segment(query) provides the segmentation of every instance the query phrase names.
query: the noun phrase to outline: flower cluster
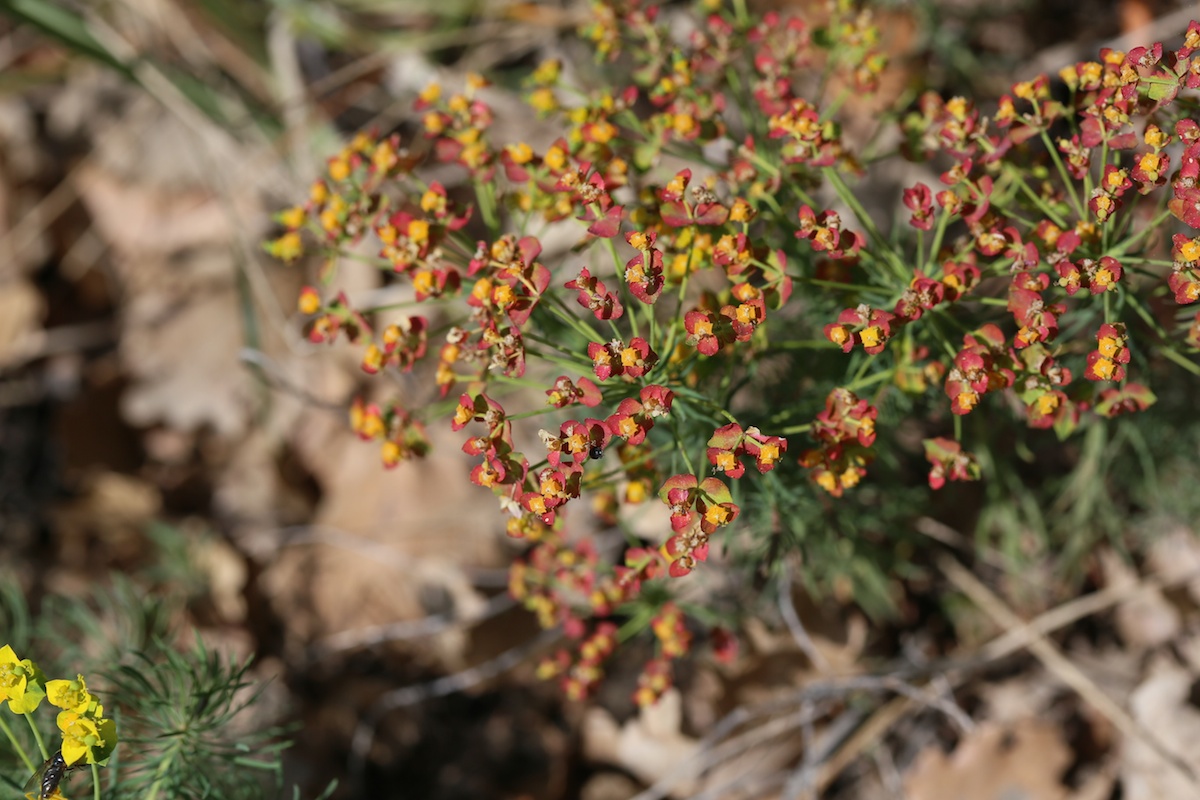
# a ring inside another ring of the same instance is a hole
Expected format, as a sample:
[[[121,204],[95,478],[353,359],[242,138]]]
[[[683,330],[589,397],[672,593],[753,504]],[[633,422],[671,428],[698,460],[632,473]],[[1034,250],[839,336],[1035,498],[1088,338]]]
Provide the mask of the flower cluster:
[[[595,0],[580,34],[613,69],[610,85],[584,87],[556,60],[536,65],[523,86],[532,109],[561,128],[549,145],[494,141],[488,81],[472,74],[458,92],[431,85],[414,101],[429,147],[408,149],[396,138],[358,137],[332,157],[305,202],[278,214],[282,232],[267,249],[292,262],[310,246],[322,255],[318,279],[299,298],[310,341],[346,340],[360,351],[362,371],[428,377],[441,401],[410,408],[390,400],[355,401],[350,422],[361,438],[379,442],[388,467],[427,451],[425,426],[445,416],[473,461],[469,480],[495,494],[508,534],[532,547],[513,568],[511,589],[545,626],[562,625],[573,643],[543,668],[580,697],[599,680],[626,615],[655,637],[661,652],[643,674],[637,699],[649,703],[671,684],[671,665],[698,631],[668,599],[671,583],[699,569],[722,531],[767,525],[742,509],[783,507],[775,492],[804,491],[819,505],[858,486],[902,408],[924,441],[931,488],[982,477],[962,420],[984,408],[1066,439],[1080,427],[1150,407],[1156,397],[1139,378],[1172,364],[1199,374],[1200,316],[1172,323],[1149,301],[1160,294],[1183,306],[1200,300],[1200,235],[1151,236],[1161,226],[1200,229],[1200,128],[1179,99],[1200,86],[1200,24],[1190,24],[1181,47],[1108,51],[1059,72],[1067,91],[1053,94],[1046,75],[1014,84],[993,111],[963,97],[921,96],[915,107],[880,116],[882,124],[899,123],[904,157],[926,163],[941,187],[915,183],[893,197],[901,225],[877,225],[848,182],[871,172],[837,123],[840,109],[875,91],[886,64],[869,10],[831,0],[820,27],[775,11],[755,20],[745,10],[713,8],[692,26],[677,26],[642,0]],[[655,493],[666,507],[659,534],[610,553],[567,538],[565,520],[589,495],[596,520],[614,526]],[[336,285],[340,253],[365,245],[385,279],[406,286],[424,314],[356,307]],[[789,457],[786,435],[805,431],[816,445]],[[764,473],[806,468],[816,489]],[[551,230],[576,243],[570,250],[549,245]],[[666,583],[666,593],[641,591],[649,581]]]
[[[11,646],[6,644],[0,648],[0,701],[7,701],[8,710],[15,715],[31,717],[44,700],[59,710],[56,721],[61,735],[61,743],[54,758],[61,758],[62,767],[57,776],[65,769],[81,763],[104,765],[113,752],[118,740],[115,721],[104,716],[104,710],[98,699],[88,688],[83,675],[77,675],[75,679],[48,679],[31,659],[19,659]],[[57,791],[57,782],[51,778],[39,787],[41,797]],[[41,759],[50,759],[51,755],[43,750]],[[10,742],[17,743],[10,735]]]

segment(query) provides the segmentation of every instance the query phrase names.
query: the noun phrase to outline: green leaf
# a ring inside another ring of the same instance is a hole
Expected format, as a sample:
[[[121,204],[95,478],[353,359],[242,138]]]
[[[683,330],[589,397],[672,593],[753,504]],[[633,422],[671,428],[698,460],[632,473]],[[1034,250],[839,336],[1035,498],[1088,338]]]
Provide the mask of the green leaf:
[[[133,77],[129,67],[120,59],[106,48],[93,34],[83,17],[57,4],[40,0],[5,0],[4,10],[17,19],[41,30],[49,36],[61,42],[71,49],[118,70],[127,76]]]

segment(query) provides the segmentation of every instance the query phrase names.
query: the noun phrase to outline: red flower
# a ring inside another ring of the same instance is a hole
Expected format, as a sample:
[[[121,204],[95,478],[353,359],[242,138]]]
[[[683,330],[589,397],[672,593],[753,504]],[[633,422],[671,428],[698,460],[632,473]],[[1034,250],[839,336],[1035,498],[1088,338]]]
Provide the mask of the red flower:
[[[948,481],[976,481],[980,475],[980,469],[973,455],[962,450],[960,442],[940,437],[924,440],[925,456],[932,465],[928,478],[931,489],[940,489]]]
[[[562,408],[577,402],[589,407],[594,407],[599,404],[602,398],[599,390],[595,383],[585,377],[579,378],[577,382],[573,382],[565,375],[557,378],[552,388],[545,392],[549,398],[548,403],[556,408]]]
[[[745,473],[745,466],[738,457],[742,449],[742,441],[744,437],[744,433],[740,425],[732,423],[716,429],[708,442],[707,457],[717,472],[724,472],[726,476],[733,479],[739,478]]]
[[[1101,325],[1097,335],[1097,349],[1088,354],[1084,378],[1093,381],[1122,381],[1125,376],[1124,365],[1129,363],[1130,352],[1127,346],[1127,334],[1123,323],[1106,323]]]
[[[893,314],[902,321],[914,321],[920,318],[926,310],[930,309],[942,302],[945,294],[945,285],[941,282],[927,277],[918,269],[909,287],[898,300]]]
[[[1129,383],[1119,389],[1108,389],[1101,392],[1095,408],[1096,413],[1102,416],[1110,418],[1123,414],[1143,411],[1156,402],[1156,396],[1145,386],[1135,383]]]
[[[657,363],[658,357],[651,349],[643,337],[634,337],[627,345],[616,339],[606,343],[589,343],[588,353],[595,365],[595,373],[600,380],[605,380],[614,375],[623,375],[629,378],[641,377]]]
[[[663,275],[663,256],[662,251],[654,247],[656,235],[652,233],[647,234],[635,232],[626,236],[630,243],[641,251],[626,263],[624,277],[632,294],[644,303],[654,304],[661,293],[665,283]]]
[[[856,255],[865,242],[861,234],[842,229],[840,215],[835,211],[829,209],[816,216],[809,206],[803,205],[799,212],[800,229],[795,233],[796,237],[809,240],[814,250],[827,252],[830,258],[838,259]]]
[[[592,277],[588,269],[585,267],[580,270],[578,276],[565,284],[565,288],[577,290],[579,292],[577,300],[580,305],[591,310],[598,320],[608,320],[620,318],[623,314],[623,308],[616,294],[608,291],[602,280]]]
[[[876,354],[883,351],[891,334],[891,322],[895,317],[890,313],[862,304],[855,308],[846,309],[838,315],[837,322],[826,325],[824,331],[826,338],[842,347],[843,352],[849,353],[855,344],[861,344],[867,353]]]
[[[613,436],[624,438],[629,445],[637,445],[643,442],[647,433],[653,426],[653,421],[649,419],[645,413],[645,407],[640,401],[634,398],[625,398],[619,404],[616,412],[607,419],[606,423]]]
[[[933,203],[931,191],[927,185],[919,182],[912,188],[903,190],[903,204],[913,212],[909,222],[913,227],[927,232],[933,228]]]

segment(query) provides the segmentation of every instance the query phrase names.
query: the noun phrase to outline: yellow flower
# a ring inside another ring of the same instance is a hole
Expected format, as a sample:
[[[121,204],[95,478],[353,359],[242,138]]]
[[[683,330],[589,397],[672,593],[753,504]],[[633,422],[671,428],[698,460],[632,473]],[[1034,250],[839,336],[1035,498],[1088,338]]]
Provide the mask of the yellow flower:
[[[297,259],[303,253],[303,244],[299,233],[292,231],[267,244],[267,251],[273,256],[289,263]]]
[[[437,83],[431,83],[420,92],[419,97],[424,103],[429,104],[436,103],[441,96],[441,86]]]
[[[278,214],[278,219],[288,230],[294,230],[300,227],[304,224],[306,217],[306,213],[305,208],[297,206],[286,209]]]
[[[552,89],[543,87],[535,90],[529,95],[528,102],[535,110],[543,113],[547,113],[553,111],[559,106],[555,95]]]
[[[556,59],[549,59],[540,63],[532,75],[532,79],[535,83],[542,84],[549,84],[557,82],[560,74],[562,64],[560,60]]]
[[[19,660],[10,645],[5,645],[0,650],[0,701],[7,700],[11,711],[16,714],[27,714],[33,712],[45,696],[40,670],[29,659]]]
[[[57,724],[63,735],[62,751],[63,759],[69,766],[83,759],[90,764],[103,762],[114,749],[117,741],[115,723],[110,719],[85,716],[72,711],[63,711],[58,715]]]
[[[84,677],[80,673],[75,681],[61,680],[53,680],[46,683],[47,700],[53,705],[62,709],[82,714],[86,712],[95,701],[93,697],[87,689]]]
[[[330,160],[328,168],[329,177],[336,182],[341,182],[349,178],[351,171],[351,166],[348,159],[340,155]]]

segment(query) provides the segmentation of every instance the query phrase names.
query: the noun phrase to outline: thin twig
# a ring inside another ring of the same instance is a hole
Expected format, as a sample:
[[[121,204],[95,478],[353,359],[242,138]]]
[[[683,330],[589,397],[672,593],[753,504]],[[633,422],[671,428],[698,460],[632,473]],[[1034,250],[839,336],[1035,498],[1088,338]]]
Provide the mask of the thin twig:
[[[1054,674],[1128,737],[1142,741],[1189,780],[1195,789],[1200,789],[1200,778],[1189,764],[1168,749],[1154,733],[1132,717],[1106,694],[1053,644],[1041,634],[1027,643],[1029,650]],[[1006,604],[971,573],[950,557],[944,556],[939,559],[939,567],[948,579],[997,623],[1010,631],[1024,630],[1028,626]]]
[[[18,339],[11,348],[0,354],[0,370],[13,368],[41,358],[107,346],[115,341],[114,324],[110,321],[105,321],[67,325],[33,331]]]
[[[819,672],[824,673],[832,673],[832,667],[830,663],[818,649],[804,627],[796,610],[792,597],[789,567],[785,564],[780,573],[778,588],[778,606],[784,621],[800,649]]]
[[[813,781],[815,771],[833,752],[836,748],[844,742],[861,723],[863,714],[857,711],[849,710],[838,716],[824,733],[820,740],[814,743],[810,752],[806,750],[805,758],[801,766],[787,780],[782,795],[785,800],[796,800],[803,794],[807,797],[815,797]]]
[[[350,407],[349,403],[326,400],[314,396],[304,388],[292,382],[278,362],[260,350],[250,347],[243,347],[239,352],[239,361],[256,366],[265,383],[278,390],[295,397],[313,407],[345,415]]]
[[[451,628],[472,626],[501,614],[516,606],[516,601],[506,593],[490,598],[479,612],[466,616],[460,616],[454,613],[430,615],[419,619],[376,625],[332,634],[319,641],[316,646],[320,657],[329,657],[347,650],[374,646],[388,642],[406,640],[435,635]]]

